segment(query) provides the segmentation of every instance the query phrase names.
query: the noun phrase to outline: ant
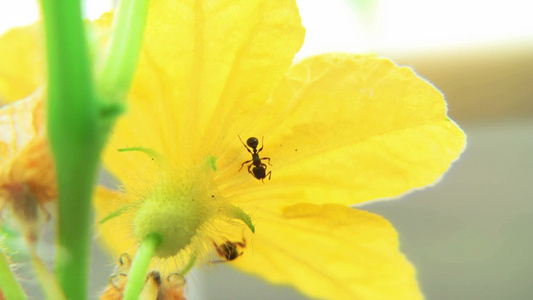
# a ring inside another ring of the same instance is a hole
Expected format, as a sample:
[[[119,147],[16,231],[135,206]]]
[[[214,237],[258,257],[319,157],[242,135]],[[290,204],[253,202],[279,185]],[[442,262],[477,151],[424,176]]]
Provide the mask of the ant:
[[[234,260],[243,254],[243,252],[238,253],[238,246],[244,249],[246,245],[246,241],[243,236],[242,241],[243,242],[233,242],[226,240],[226,242],[222,244],[218,245],[213,241],[213,245],[214,245],[218,255],[225,259],[225,260],[214,261],[215,263],[218,262],[230,261]]]
[[[268,164],[270,165],[270,158],[266,157],[260,158],[258,153],[261,152],[263,148],[264,142],[264,136],[262,139],[262,144],[263,144],[259,150],[257,150],[258,143],[258,139],[254,137],[248,138],[246,143],[248,147],[244,143],[240,137],[238,136],[241,142],[245,147],[250,154],[252,154],[252,159],[247,161],[243,162],[239,171],[243,168],[244,165],[251,162],[251,163],[248,167],[248,172],[255,178],[264,182],[264,177],[265,179],[267,175],[269,180],[271,179],[271,170],[266,174],[267,165],[261,162],[263,160],[268,160]],[[249,146],[253,152],[248,148]]]

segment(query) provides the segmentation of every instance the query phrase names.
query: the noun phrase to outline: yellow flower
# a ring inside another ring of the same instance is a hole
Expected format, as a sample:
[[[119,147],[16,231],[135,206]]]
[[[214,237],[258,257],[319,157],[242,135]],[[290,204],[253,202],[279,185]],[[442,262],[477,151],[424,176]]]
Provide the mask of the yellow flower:
[[[10,29],[0,37],[0,213],[6,207],[10,208],[13,215],[17,220],[21,230],[29,242],[34,242],[40,229],[40,221],[50,219],[50,213],[45,208],[46,204],[54,201],[57,197],[57,188],[55,167],[47,139],[45,124],[44,90],[40,88],[43,84],[43,54],[41,27],[36,25]]]
[[[310,297],[337,299],[421,299],[414,269],[399,251],[397,234],[392,226],[380,216],[347,206],[396,195],[431,184],[442,175],[464,147],[465,135],[446,115],[446,103],[438,91],[411,71],[375,56],[332,54],[313,57],[291,66],[293,57],[303,43],[304,32],[294,0],[275,0],[179,1],[159,0],[152,2],[140,61],[128,100],[129,110],[118,122],[104,156],[105,166],[124,184],[123,192],[99,188],[95,205],[100,236],[116,257],[127,251],[132,258],[140,242],[154,231],[162,236],[162,243],[155,253],[161,258],[152,265],[164,274],[183,271],[191,264],[202,265],[229,259],[229,264],[276,284],[291,285]],[[247,171],[251,155],[239,140],[239,136],[245,141],[250,137],[257,137],[266,169],[264,184]],[[23,60],[24,47],[39,48],[39,38],[21,39],[30,44],[0,42],[0,53],[8,46],[16,50],[6,63],[13,64]],[[14,83],[0,76],[0,95],[17,90]],[[25,28],[18,35],[36,35],[36,29]],[[109,16],[100,21],[101,28],[109,28]],[[30,68],[27,73],[35,78],[40,73]],[[0,64],[0,74],[11,72]]]
[[[44,210],[44,205],[57,198],[57,190],[54,165],[48,145],[45,130],[44,118],[43,91],[38,89],[35,93],[24,99],[0,108],[0,209],[6,204],[10,207],[14,216],[19,219],[22,230],[28,240],[33,242],[37,240],[39,216],[49,217],[48,211]]]
[[[335,54],[313,57],[290,67],[293,56],[302,44],[304,33],[294,1],[212,1],[207,5],[200,1],[173,2],[156,1],[150,10],[144,47],[129,99],[129,112],[117,123],[111,143],[104,156],[105,165],[124,185],[124,193],[101,190],[96,209],[100,219],[125,208],[124,213],[100,225],[101,236],[116,255],[126,251],[133,255],[138,243],[151,233],[158,232],[164,237],[157,253],[161,260],[153,265],[167,272],[182,269],[195,256],[199,265],[221,259],[216,255],[234,251],[231,264],[244,271],[258,275],[273,283],[292,285],[311,297],[339,299],[415,299],[421,297],[412,267],[398,250],[397,234],[389,223],[379,216],[346,206],[379,198],[396,196],[408,190],[433,183],[464,148],[464,133],[446,117],[446,104],[441,94],[431,85],[416,77],[410,69],[397,67],[390,61],[373,56]],[[248,163],[239,171],[243,162],[252,159],[237,137],[256,137],[262,150],[260,154],[271,177],[261,182],[247,172]],[[247,217],[238,218],[235,208],[250,216],[255,228],[245,225]],[[122,149],[141,151],[118,152]]]

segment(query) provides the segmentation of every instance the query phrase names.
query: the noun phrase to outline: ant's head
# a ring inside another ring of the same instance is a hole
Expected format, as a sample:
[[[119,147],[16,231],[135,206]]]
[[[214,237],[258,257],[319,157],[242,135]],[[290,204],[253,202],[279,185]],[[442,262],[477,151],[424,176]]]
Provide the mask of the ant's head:
[[[257,148],[258,144],[258,139],[254,137],[251,137],[247,139],[247,144],[250,148],[255,149]]]

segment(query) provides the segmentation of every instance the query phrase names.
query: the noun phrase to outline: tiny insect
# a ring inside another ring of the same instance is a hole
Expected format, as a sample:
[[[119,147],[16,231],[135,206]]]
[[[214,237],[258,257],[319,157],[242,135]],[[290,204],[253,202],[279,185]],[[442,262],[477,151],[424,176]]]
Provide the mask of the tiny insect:
[[[250,154],[252,154],[252,159],[247,161],[243,162],[239,171],[240,172],[244,165],[250,163],[248,166],[248,172],[254,177],[259,180],[262,180],[264,184],[264,179],[268,176],[269,181],[271,178],[271,170],[266,174],[267,165],[261,161],[267,160],[270,166],[270,157],[264,157],[260,158],[259,153],[263,150],[264,140],[264,136],[262,139],[262,145],[260,149],[257,149],[258,143],[258,139],[254,137],[248,138],[245,145],[240,136],[238,136],[241,142]]]
[[[213,261],[216,262],[221,262],[230,261],[234,260],[243,254],[243,252],[239,253],[238,248],[238,247],[245,248],[246,244],[246,241],[243,236],[242,242],[232,242],[227,240],[225,243],[218,245],[214,242],[213,243],[217,252],[219,256],[225,259],[226,260],[217,261]]]

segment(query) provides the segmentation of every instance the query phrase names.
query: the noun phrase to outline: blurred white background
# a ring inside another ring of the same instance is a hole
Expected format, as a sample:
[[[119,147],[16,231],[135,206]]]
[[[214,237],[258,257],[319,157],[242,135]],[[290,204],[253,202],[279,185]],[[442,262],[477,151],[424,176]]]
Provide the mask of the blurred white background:
[[[400,64],[412,66],[417,72],[440,88],[447,98],[451,117],[461,125],[468,135],[468,146],[462,157],[436,186],[406,195],[402,200],[374,203],[364,207],[389,219],[399,231],[402,249],[417,268],[421,285],[428,299],[533,299],[533,293],[533,127],[533,22],[531,18],[533,2],[516,0],[504,1],[342,0],[300,0],[299,4],[304,25],[307,30],[306,42],[296,59],[327,51],[374,52],[391,58]],[[268,286],[261,281],[241,274],[222,264],[209,272],[195,271],[188,284],[192,299],[305,299],[290,289]],[[13,26],[30,23],[38,18],[39,10],[34,0],[2,1],[0,5],[0,33]],[[112,6],[112,1],[91,0],[86,6],[86,15],[92,19]],[[92,275],[91,287],[98,291],[106,284],[109,273]],[[111,266],[113,262],[95,248],[94,264]]]

